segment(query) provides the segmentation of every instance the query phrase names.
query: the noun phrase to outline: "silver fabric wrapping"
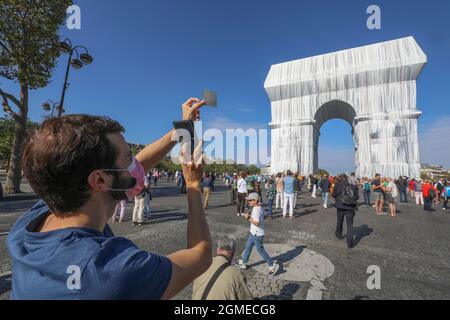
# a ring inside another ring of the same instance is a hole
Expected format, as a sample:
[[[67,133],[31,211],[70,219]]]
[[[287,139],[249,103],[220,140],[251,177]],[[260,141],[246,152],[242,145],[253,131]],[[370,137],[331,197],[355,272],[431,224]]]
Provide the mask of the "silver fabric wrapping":
[[[361,177],[366,176],[370,177],[377,173],[390,177],[397,177],[401,175],[420,177],[420,162],[417,129],[417,120],[421,114],[416,105],[416,81],[427,61],[427,57],[412,36],[400,39],[274,65],[271,68],[264,85],[271,103],[272,121],[269,125],[272,129],[271,172],[275,173],[287,170],[299,171],[304,174],[316,173],[318,166],[318,147],[321,125],[329,120],[337,118],[347,121],[352,127],[355,150],[356,174]]]

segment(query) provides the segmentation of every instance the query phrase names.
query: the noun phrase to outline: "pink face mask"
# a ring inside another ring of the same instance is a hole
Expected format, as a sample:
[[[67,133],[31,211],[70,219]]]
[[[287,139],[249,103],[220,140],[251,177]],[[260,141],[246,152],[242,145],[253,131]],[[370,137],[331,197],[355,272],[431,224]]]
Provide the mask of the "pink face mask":
[[[131,200],[137,195],[141,193],[144,188],[145,184],[145,170],[141,163],[133,156],[131,165],[126,169],[106,169],[103,171],[114,171],[119,172],[128,171],[133,178],[137,181],[133,187],[124,189],[120,188],[108,189],[110,191],[125,192],[126,197]]]

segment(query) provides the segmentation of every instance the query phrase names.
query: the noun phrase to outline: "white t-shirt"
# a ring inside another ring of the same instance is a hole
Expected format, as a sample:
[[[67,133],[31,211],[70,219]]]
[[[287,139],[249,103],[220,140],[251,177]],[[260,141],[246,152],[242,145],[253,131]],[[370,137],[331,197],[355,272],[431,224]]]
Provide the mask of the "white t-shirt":
[[[250,233],[253,235],[259,236],[263,236],[265,235],[264,226],[264,214],[262,209],[260,205],[259,207],[253,207],[251,214],[251,219],[256,222],[259,222],[259,226],[257,226],[252,223],[251,222],[250,229]]]
[[[246,180],[241,178],[240,178],[237,183],[238,191],[238,193],[247,193],[247,189]]]

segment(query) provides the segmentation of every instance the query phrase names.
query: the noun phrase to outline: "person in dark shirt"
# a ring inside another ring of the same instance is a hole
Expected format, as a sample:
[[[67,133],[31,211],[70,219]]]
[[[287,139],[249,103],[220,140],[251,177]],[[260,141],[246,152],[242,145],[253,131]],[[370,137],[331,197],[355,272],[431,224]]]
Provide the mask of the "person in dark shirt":
[[[383,212],[384,202],[384,193],[380,178],[381,178],[380,174],[376,174],[374,179],[371,184],[374,197],[376,198],[374,199],[375,205],[375,213],[380,216]]]
[[[322,192],[323,203],[323,207],[326,209],[328,206],[328,198],[330,190],[331,184],[329,180],[327,175],[325,175],[321,180],[319,186]]]
[[[339,176],[339,181],[336,182],[333,191],[332,196],[335,200],[335,206],[337,210],[337,225],[335,234],[338,239],[343,239],[343,221],[345,217],[347,224],[347,233],[346,237],[347,241],[347,247],[350,249],[354,247],[353,232],[353,222],[355,214],[355,210],[357,210],[357,206],[355,205],[344,204],[343,199],[344,190],[346,186],[350,186],[347,179],[347,175],[343,174]],[[356,201],[359,197],[356,190]],[[357,186],[353,186],[357,191]]]
[[[202,180],[201,185],[201,186],[204,196],[204,210],[206,210],[208,208],[210,196],[211,196],[211,191],[213,191],[213,183],[212,179],[208,173],[207,172]]]

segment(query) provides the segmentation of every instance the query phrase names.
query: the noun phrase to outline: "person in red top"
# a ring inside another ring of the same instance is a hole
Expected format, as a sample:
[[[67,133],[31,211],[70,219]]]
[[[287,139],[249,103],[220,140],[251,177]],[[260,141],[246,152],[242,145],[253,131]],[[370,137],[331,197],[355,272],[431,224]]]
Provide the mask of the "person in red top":
[[[417,180],[413,179],[409,181],[408,185],[411,197],[412,198],[416,197],[415,196],[415,187],[416,181]]]
[[[432,201],[434,198],[437,192],[433,185],[430,181],[426,181],[423,185],[422,192],[423,192],[424,202],[424,210],[427,211],[432,211]],[[429,191],[432,190],[432,192]]]

